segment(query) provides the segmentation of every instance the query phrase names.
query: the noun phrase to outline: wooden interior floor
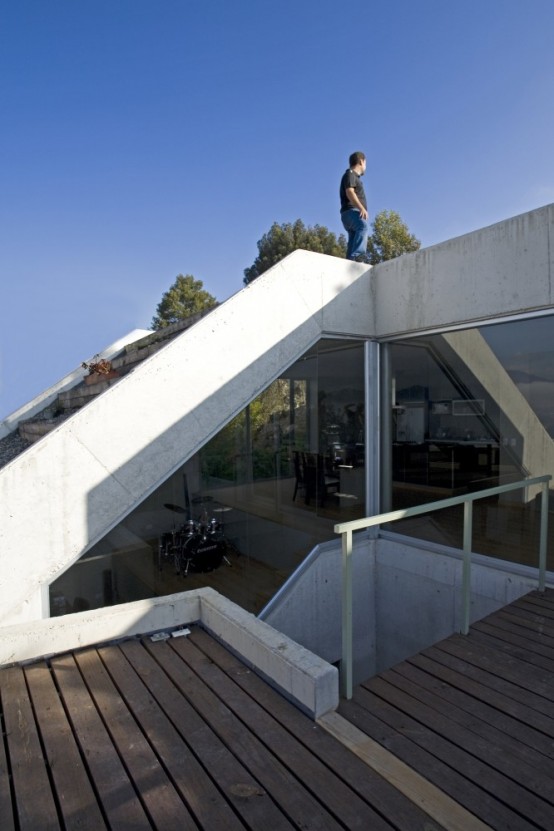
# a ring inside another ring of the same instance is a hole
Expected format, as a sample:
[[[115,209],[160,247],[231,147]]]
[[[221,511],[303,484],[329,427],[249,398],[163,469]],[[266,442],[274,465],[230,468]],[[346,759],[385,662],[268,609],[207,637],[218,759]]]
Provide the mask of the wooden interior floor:
[[[511,562],[537,567],[538,561],[540,530],[540,510],[536,501],[528,504],[500,502],[494,497],[474,502],[472,536],[474,552]],[[426,515],[393,523],[388,527],[391,531],[458,548],[463,547],[463,506],[456,506]],[[393,504],[396,509],[422,504],[430,496],[422,490],[396,489],[394,495]],[[554,570],[554,515],[550,513],[548,519],[547,546],[547,569]],[[434,489],[430,499],[447,498],[453,494],[445,490],[442,494]]]
[[[220,567],[208,573],[189,573],[185,576],[177,573],[171,561],[165,562],[160,570],[156,553],[147,553],[119,555],[126,567],[145,586],[145,596],[160,596],[209,586],[248,611],[258,614],[278,590],[286,579],[288,573],[271,567],[259,561],[230,549],[226,552],[226,558]]]
[[[550,831],[554,828],[554,589],[530,594],[473,625],[467,638],[456,634],[357,687],[351,701],[342,701],[338,712],[365,735],[413,769],[497,831],[534,831],[538,828]]]
[[[333,493],[322,504],[306,503],[301,489],[293,501],[294,479],[267,481],[231,488],[221,488],[205,494],[207,511],[211,512],[211,501],[230,513],[215,513],[215,517],[234,517],[233,510],[243,517],[249,512],[255,516],[300,532],[305,543],[301,548],[285,551],[283,559],[289,563],[288,568],[266,564],[263,551],[254,550],[250,553],[244,553],[231,546],[222,565],[213,572],[178,574],[170,560],[164,561],[162,569],[158,567],[157,540],[151,540],[151,550],[141,549],[117,554],[118,561],[144,588],[144,596],[157,596],[209,586],[248,611],[258,615],[294,570],[317,544],[334,538],[333,523],[362,515],[361,507],[348,503],[341,506],[337,497]],[[237,530],[232,524],[222,529],[226,538],[232,539]],[[124,595],[117,600],[121,602],[137,598]]]

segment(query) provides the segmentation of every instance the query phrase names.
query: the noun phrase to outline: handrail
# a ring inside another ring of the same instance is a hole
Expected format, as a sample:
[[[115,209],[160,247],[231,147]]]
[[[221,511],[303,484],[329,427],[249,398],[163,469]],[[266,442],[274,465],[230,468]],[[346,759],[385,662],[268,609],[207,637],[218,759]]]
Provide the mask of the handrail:
[[[347,522],[335,524],[334,531],[342,535],[342,657],[340,670],[342,693],[349,700],[352,696],[352,663],[353,653],[352,598],[352,533],[356,531],[383,524],[462,504],[464,505],[462,594],[462,634],[467,634],[469,630],[470,604],[470,580],[473,504],[476,500],[537,484],[541,484],[541,504],[539,554],[539,574],[538,585],[539,591],[544,591],[545,585],[548,514],[548,483],[552,480],[552,475],[547,474],[512,483],[416,506],[380,514]]]

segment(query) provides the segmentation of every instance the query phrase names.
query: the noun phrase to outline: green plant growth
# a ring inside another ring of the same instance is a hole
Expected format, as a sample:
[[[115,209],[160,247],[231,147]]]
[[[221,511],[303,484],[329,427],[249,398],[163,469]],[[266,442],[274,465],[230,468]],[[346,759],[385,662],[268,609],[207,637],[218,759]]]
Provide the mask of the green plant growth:
[[[277,379],[240,414],[221,430],[201,451],[201,466],[203,481],[208,487],[218,481],[238,484],[277,477],[287,477],[291,475],[292,449],[305,439],[305,383],[298,381],[292,383],[287,379]],[[294,411],[294,420],[291,416],[291,400]]]
[[[203,289],[203,281],[195,279],[192,275],[185,275],[179,274],[170,288],[163,295],[151,324],[153,329],[158,330],[185,319],[196,313],[210,309],[217,306],[217,299]]]
[[[383,210],[375,216],[372,225],[372,232],[368,240],[368,254],[371,263],[375,264],[395,258],[403,254],[419,250],[421,243],[410,231],[398,213],[392,210]]]
[[[298,249],[302,249],[344,258],[346,254],[346,238],[342,234],[338,237],[324,226],[318,225],[306,227],[301,220],[297,219],[294,223],[273,224],[268,232],[257,242],[258,254],[252,266],[244,270],[244,283],[248,284],[289,254]]]

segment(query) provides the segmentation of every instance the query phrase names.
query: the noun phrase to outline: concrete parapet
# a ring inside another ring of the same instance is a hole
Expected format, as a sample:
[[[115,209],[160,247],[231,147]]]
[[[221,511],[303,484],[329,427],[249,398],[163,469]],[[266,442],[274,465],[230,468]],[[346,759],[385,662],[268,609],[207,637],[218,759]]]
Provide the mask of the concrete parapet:
[[[284,695],[292,700],[306,712],[315,717],[335,709],[338,704],[338,670],[324,660],[211,589],[206,589],[201,602],[202,623],[234,652],[269,681],[275,684]]]
[[[0,628],[0,666],[24,662],[80,648],[165,630],[169,632],[192,623],[199,622],[233,652],[305,712],[315,718],[335,709],[338,704],[338,672],[334,667],[242,609],[212,589],[205,588],[172,595],[42,620]]]
[[[554,247],[550,238],[554,221],[554,204],[543,207],[447,241],[374,266],[372,287],[375,310],[375,335],[380,338],[450,327],[475,325],[482,321],[518,314],[551,309],[554,301]]]

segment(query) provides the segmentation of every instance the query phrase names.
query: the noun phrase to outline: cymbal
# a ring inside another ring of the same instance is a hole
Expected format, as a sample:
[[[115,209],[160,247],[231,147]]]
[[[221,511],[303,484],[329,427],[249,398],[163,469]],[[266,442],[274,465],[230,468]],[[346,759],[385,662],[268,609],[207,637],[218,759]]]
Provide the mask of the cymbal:
[[[165,507],[170,510],[179,513],[187,513],[186,509],[178,505],[177,505],[170,503],[164,503],[164,507]]]
[[[232,508],[230,507],[221,507],[219,508],[214,508],[213,511],[214,513],[219,512],[226,512],[232,510]]]

